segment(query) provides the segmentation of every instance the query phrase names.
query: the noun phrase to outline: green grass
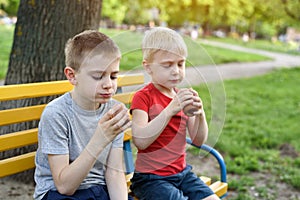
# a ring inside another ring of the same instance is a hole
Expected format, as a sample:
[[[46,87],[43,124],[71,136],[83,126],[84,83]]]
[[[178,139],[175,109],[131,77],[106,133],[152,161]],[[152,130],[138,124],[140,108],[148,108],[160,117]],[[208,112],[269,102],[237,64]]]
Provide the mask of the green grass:
[[[300,155],[300,131],[299,127],[300,117],[300,68],[277,70],[267,75],[251,78],[225,81],[224,85],[226,96],[226,118],[224,126],[215,148],[223,153],[227,166],[228,172],[234,174],[238,174],[241,180],[248,179],[252,172],[269,173],[278,181],[283,181],[300,190],[300,157],[295,158],[280,155],[280,147],[284,144],[294,148],[296,152]],[[211,118],[211,96],[206,86],[195,87],[204,101],[208,120]],[[229,175],[229,187],[239,192],[250,186],[246,184],[255,185],[255,180],[243,181],[239,181],[239,184],[235,183],[237,180],[231,180]],[[265,194],[262,190],[261,196]],[[245,199],[245,196],[238,198]]]

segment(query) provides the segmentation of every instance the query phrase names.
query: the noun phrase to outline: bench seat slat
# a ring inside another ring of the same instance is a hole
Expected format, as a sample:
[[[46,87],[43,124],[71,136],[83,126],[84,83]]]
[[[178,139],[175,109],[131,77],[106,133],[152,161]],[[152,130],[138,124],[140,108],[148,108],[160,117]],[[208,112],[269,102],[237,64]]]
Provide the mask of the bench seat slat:
[[[34,159],[35,159],[36,152],[32,152],[28,153],[17,156],[11,158],[3,159],[5,160],[0,160],[0,178],[3,177],[14,174],[31,169],[35,167],[35,163]]]
[[[211,178],[204,176],[203,176],[198,177],[207,185],[211,185]]]
[[[228,187],[228,183],[223,182],[219,181],[217,181],[215,182],[209,186],[212,190],[217,196],[221,197],[227,193]]]

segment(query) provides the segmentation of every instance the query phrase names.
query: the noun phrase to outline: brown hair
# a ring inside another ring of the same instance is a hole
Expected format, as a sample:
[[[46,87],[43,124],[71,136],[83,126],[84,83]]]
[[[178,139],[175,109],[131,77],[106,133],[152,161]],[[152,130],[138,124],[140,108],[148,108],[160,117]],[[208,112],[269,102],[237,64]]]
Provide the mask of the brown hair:
[[[98,31],[94,30],[86,30],[76,35],[72,38],[67,41],[65,49],[65,62],[66,66],[72,67],[75,71],[79,71],[80,67],[83,63],[86,58],[89,57],[101,54],[105,54],[105,56],[114,56],[115,59],[121,57],[120,51],[118,47],[113,40],[104,34]]]

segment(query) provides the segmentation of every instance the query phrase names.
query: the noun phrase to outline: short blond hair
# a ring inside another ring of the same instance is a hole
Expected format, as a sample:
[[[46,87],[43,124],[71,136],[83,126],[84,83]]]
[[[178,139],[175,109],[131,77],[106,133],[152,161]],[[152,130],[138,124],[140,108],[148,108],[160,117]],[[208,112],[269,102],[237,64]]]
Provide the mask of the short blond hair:
[[[188,54],[187,49],[187,47],[181,35],[175,31],[171,29],[163,27],[155,27],[145,32],[145,35],[143,39],[142,44],[143,59],[146,60],[151,60],[153,56],[157,51],[162,50],[170,52],[178,55],[183,56],[186,58]]]
[[[67,41],[65,49],[65,62],[66,66],[72,67],[75,71],[79,71],[80,67],[83,63],[87,57],[95,56],[100,54],[111,57],[120,58],[121,54],[119,48],[114,41],[104,34],[98,31],[94,30],[85,30]]]

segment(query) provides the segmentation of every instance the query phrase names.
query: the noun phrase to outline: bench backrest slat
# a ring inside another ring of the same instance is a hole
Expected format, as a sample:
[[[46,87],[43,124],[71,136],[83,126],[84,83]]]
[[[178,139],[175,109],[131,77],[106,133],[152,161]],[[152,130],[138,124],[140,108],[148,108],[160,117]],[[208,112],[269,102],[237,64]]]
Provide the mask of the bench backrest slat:
[[[32,83],[16,85],[8,85],[0,88],[0,101],[15,100],[22,99],[39,97],[55,95],[64,93],[71,90],[74,87],[67,81],[50,81],[52,82]]]
[[[71,90],[73,87],[67,80],[62,80],[64,81],[56,81],[37,83],[29,83],[25,84],[13,85],[1,86],[0,89],[0,101],[14,100],[30,98],[48,96],[60,94],[62,94],[66,92]],[[136,74],[132,75],[122,75],[118,76],[118,87],[122,87],[126,86],[142,84],[144,83],[144,76],[140,74]]]
[[[46,104],[43,105],[31,106],[20,108],[5,110],[0,111],[0,126],[23,122],[36,120],[40,119],[41,114],[43,111],[46,105]]]
[[[25,146],[37,143],[38,139],[37,132],[38,134],[38,128],[33,128],[35,129],[32,129],[16,132],[9,134],[1,135],[0,144],[0,152]]]
[[[14,174],[31,169],[33,169],[35,166],[35,160],[34,162],[36,152],[31,152],[29,153],[23,154],[21,155],[6,159],[2,160],[0,160],[0,178],[6,176]]]

